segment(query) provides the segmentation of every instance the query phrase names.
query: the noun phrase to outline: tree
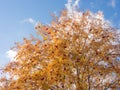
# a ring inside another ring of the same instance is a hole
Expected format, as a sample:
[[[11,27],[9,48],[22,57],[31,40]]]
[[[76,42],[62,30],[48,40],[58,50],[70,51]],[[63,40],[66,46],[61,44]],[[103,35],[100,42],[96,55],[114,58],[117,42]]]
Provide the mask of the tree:
[[[120,87],[120,59],[119,61],[120,55],[120,33],[107,22],[104,18],[102,12],[95,13],[95,14],[89,11],[83,12],[75,10],[71,13],[67,10],[62,10],[60,17],[55,16],[50,25],[39,24],[35,27],[38,33],[42,36],[42,40],[33,37],[30,39],[24,38],[23,44],[17,43],[15,48],[13,50],[17,51],[16,60],[9,63],[3,68],[3,77],[0,78],[0,90],[56,90],[106,90],[110,89],[112,90],[116,90],[116,88]]]

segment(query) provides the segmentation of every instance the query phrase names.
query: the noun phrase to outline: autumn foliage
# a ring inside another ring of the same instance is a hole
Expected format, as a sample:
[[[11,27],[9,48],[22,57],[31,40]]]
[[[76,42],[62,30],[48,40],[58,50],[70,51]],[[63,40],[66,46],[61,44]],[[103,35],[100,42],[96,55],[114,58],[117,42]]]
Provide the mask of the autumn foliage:
[[[15,48],[12,49],[18,52],[17,53],[15,60],[7,64],[3,69],[2,77],[0,79],[0,90],[108,90],[106,89],[116,90],[116,88],[120,87],[120,59],[119,61],[120,55],[120,36],[119,32],[108,23],[104,18],[102,12],[95,13],[95,14],[89,11],[83,12],[79,11],[75,11],[70,14],[67,10],[63,10],[59,17],[54,16],[55,19],[48,25],[44,25],[39,23],[35,28],[40,36],[42,36],[42,39],[32,37],[31,39],[24,38],[23,43],[17,43]]]

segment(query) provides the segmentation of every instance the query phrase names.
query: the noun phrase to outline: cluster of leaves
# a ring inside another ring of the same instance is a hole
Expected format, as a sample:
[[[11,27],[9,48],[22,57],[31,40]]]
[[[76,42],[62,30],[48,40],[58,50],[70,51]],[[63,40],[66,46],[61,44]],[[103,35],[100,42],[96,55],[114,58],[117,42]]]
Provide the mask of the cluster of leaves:
[[[15,58],[16,60],[9,63],[3,68],[3,72],[4,76],[0,78],[0,90],[56,90],[106,90],[110,88],[113,90],[120,86],[120,61],[116,59],[120,57],[120,44],[119,40],[120,34],[106,22],[100,12],[93,14],[89,11],[85,12],[80,12],[76,11],[71,14],[64,9],[59,17],[55,17],[56,19],[52,21],[50,25],[45,25],[39,24],[35,27],[37,31],[43,38],[43,40],[33,38],[31,39],[27,39],[25,38],[23,43],[21,44],[18,43],[14,49],[17,50],[17,54]]]

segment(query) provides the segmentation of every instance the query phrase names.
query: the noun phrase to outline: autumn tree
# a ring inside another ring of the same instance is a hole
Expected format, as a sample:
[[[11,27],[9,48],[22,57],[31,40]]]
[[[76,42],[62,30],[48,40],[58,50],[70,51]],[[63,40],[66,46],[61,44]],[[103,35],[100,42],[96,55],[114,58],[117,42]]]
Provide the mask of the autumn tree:
[[[55,16],[51,23],[48,25],[41,24],[37,24],[35,28],[40,36],[42,36],[42,39],[37,38],[33,37],[29,39],[24,38],[23,43],[17,43],[13,50],[18,51],[14,61],[9,62],[2,70],[2,76],[0,79],[0,90],[109,90],[107,89],[115,90],[120,87],[120,33],[114,28],[110,25],[108,21],[104,20],[104,16],[103,16],[102,12],[93,13],[89,11],[83,12],[74,9],[71,13],[67,8],[61,12],[60,16]]]

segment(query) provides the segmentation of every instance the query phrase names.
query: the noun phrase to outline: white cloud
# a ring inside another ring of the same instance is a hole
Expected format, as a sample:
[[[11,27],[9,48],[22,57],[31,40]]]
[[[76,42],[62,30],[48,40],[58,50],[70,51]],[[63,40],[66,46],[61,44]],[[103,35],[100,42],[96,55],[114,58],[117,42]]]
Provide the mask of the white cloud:
[[[65,4],[66,8],[70,14],[72,12],[72,8],[71,3],[72,5],[72,0],[68,0],[68,2],[69,3]]]
[[[74,0],[76,1],[72,0],[68,0],[67,4],[65,4],[66,7],[68,11],[72,11],[72,9],[76,9],[74,8],[78,7],[80,0]],[[74,2],[73,3],[73,1],[74,1]]]
[[[73,5],[73,7],[78,7],[79,3],[80,0],[76,0]]]
[[[66,8],[68,12],[68,16],[71,16],[72,13],[75,12],[79,4],[79,1],[81,0],[68,0],[67,4],[65,4]]]
[[[113,7],[111,8],[115,8],[116,6],[116,1],[115,0],[111,0],[110,5],[111,6]]]
[[[73,0],[68,0],[68,3],[71,3],[72,1]]]
[[[7,57],[12,61],[15,61],[16,60],[15,57],[17,54],[17,52],[12,50],[10,50],[6,52]]]
[[[22,20],[23,23],[29,23],[35,25],[36,23],[36,21],[34,19],[30,18]]]

